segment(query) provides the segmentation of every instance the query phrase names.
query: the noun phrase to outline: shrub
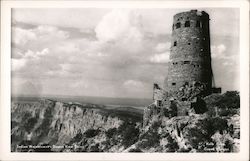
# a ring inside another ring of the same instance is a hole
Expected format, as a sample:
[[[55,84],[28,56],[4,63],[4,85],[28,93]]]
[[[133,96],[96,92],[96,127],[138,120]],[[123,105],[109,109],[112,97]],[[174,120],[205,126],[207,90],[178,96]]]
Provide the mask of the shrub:
[[[89,129],[85,131],[84,134],[86,138],[90,138],[94,137],[99,134],[100,130],[98,129]]]
[[[208,110],[206,106],[206,102],[202,99],[201,98],[197,98],[197,102],[191,104],[192,108],[194,108],[196,114],[202,114],[206,112]]]
[[[205,144],[209,142],[212,142],[211,136],[217,131],[221,132],[222,134],[223,130],[228,130],[227,120],[217,117],[213,118],[207,118],[198,122],[194,128],[189,129],[188,134],[188,138],[190,143],[195,149],[200,150],[202,151],[206,146]]]
[[[172,117],[177,116],[177,106],[175,102],[171,102],[170,106],[169,115]]]
[[[117,128],[110,128],[112,129],[108,129],[105,133],[108,138],[112,138],[117,132]]]
[[[153,147],[157,147],[159,145],[160,141],[159,142],[160,138],[160,135],[158,133],[158,129],[161,125],[161,121],[156,121],[154,122],[153,122],[149,129],[146,133],[144,133],[140,136],[139,140],[141,140],[140,144],[139,142],[139,147],[143,148],[144,149],[150,148]]]
[[[112,146],[112,145],[110,140],[104,140],[106,141],[102,141],[101,144],[103,148],[102,147],[103,151],[109,151]]]
[[[130,149],[129,152],[143,152],[138,148],[134,148],[136,149]]]
[[[125,148],[133,144],[138,140],[139,134],[139,129],[137,128],[136,127],[135,123],[129,122],[125,122],[120,126],[119,126],[118,130],[118,134],[122,135],[121,136],[121,142],[124,146]]]
[[[164,108],[161,110],[163,110],[163,114],[165,117],[169,117],[169,113],[168,109]]]
[[[98,143],[94,145],[89,148],[89,152],[101,152],[101,150],[99,148],[99,143]]]
[[[185,153],[183,152],[187,153],[191,151],[192,149],[190,146],[188,149],[182,148],[177,151],[180,152]]]
[[[27,132],[30,132],[33,128],[37,122],[37,119],[35,118],[30,118],[24,122],[24,127]]]
[[[175,142],[175,138],[174,140],[168,132],[167,135],[168,144],[164,147],[167,148],[168,153],[169,152],[176,152],[179,148],[179,147],[176,141]]]
[[[233,141],[227,140],[226,139],[224,148],[229,150],[225,151],[227,152],[232,152],[233,150],[233,144],[235,143],[231,142]]]
[[[209,107],[213,107],[217,106],[219,108],[225,108],[223,109],[227,108],[230,109],[240,108],[240,97],[239,92],[235,91],[227,91],[227,92],[221,95],[217,94],[213,94],[205,98],[206,102]]]
[[[22,117],[22,122],[25,122],[27,119],[32,117],[32,114],[28,112],[25,112]]]
[[[154,122],[153,122],[150,128],[152,130],[157,131],[160,126],[161,126],[161,122],[160,121],[156,121]]]
[[[235,108],[240,108],[240,99],[239,92],[235,91],[227,91],[227,92],[223,94],[221,99],[217,102],[217,106],[221,108],[230,108],[228,109]]]
[[[220,109],[219,113],[218,111],[220,117],[221,116],[233,116],[233,115],[238,113],[238,110],[236,109]]]
[[[139,148],[146,149],[159,146],[160,140],[159,142],[160,138],[159,134],[155,131],[152,131],[150,130],[148,131],[142,135],[141,135],[140,139],[141,141],[138,146]]]
[[[204,98],[206,103],[208,107],[213,107],[218,106],[216,105],[219,100],[221,99],[222,95],[220,94],[212,94]]]
[[[83,134],[80,132],[79,132],[70,140],[69,145],[71,145],[71,144],[80,142],[83,138]]]

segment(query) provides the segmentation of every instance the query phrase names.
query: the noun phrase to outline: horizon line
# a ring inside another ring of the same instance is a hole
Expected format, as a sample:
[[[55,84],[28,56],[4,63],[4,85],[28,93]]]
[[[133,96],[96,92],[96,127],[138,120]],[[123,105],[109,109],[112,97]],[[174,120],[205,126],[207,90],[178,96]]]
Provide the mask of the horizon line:
[[[94,96],[78,95],[62,95],[46,94],[37,95],[27,94],[11,94],[11,97],[54,97],[58,98],[63,97],[93,97],[108,98],[124,99],[153,99],[149,97],[121,97],[117,96],[119,97],[102,96]]]

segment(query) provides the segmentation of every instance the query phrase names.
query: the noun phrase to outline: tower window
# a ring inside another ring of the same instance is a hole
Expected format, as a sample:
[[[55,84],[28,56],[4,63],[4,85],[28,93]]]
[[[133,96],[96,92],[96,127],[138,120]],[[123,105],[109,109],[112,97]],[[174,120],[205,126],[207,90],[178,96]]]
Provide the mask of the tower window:
[[[177,41],[174,41],[174,45],[172,46],[177,46]]]
[[[176,29],[180,28],[181,27],[181,23],[179,22],[177,23],[176,24]]]
[[[184,61],[184,64],[190,64],[190,61]]]
[[[191,45],[190,41],[188,44],[189,45]]]
[[[157,100],[157,106],[162,106],[162,101],[161,100]]]
[[[190,21],[186,21],[185,23],[185,27],[190,27]]]
[[[162,100],[156,100],[156,102],[155,102],[157,107],[158,107],[162,106],[163,102]]]
[[[174,30],[174,23],[172,26],[172,30]]]
[[[201,22],[200,21],[196,21],[196,27],[201,27]]]
[[[176,84],[177,83],[172,83],[172,86],[175,86]]]

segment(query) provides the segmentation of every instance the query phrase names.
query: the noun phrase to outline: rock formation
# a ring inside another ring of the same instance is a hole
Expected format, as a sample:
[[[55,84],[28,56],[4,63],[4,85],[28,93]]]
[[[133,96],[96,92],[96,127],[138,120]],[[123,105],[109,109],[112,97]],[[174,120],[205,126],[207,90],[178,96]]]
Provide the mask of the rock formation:
[[[24,151],[28,149],[19,149],[17,145],[48,145],[52,146],[50,150],[55,151],[59,151],[64,150],[63,146],[70,144],[76,146],[86,141],[89,143],[85,145],[85,149],[81,147],[76,149],[65,148],[71,151],[77,150],[82,151],[89,151],[94,150],[92,145],[107,146],[103,143],[108,140],[106,133],[113,130],[114,132],[125,123],[131,123],[130,127],[138,128],[133,116],[119,116],[119,113],[115,117],[113,112],[102,108],[98,108],[98,105],[84,104],[83,105],[71,103],[71,104],[59,102],[51,100],[42,100],[38,102],[13,102],[11,112],[11,129],[12,151]],[[122,146],[117,143],[113,150],[115,151],[122,147]],[[107,150],[108,151],[112,150],[110,146]],[[96,147],[99,151],[101,147]],[[126,130],[126,126],[122,128]]]
[[[69,103],[64,103],[52,100],[44,100],[32,102],[12,102],[11,116],[11,147],[13,152],[76,152],[235,152],[239,151],[240,130],[239,99],[239,94],[236,92],[228,92],[224,94],[214,94],[203,98],[207,106],[207,112],[200,114],[190,111],[190,115],[178,116],[175,110],[179,106],[173,101],[169,111],[165,111],[152,104],[147,114],[135,116],[135,112],[123,111],[119,113],[105,109],[105,106],[89,104]]]

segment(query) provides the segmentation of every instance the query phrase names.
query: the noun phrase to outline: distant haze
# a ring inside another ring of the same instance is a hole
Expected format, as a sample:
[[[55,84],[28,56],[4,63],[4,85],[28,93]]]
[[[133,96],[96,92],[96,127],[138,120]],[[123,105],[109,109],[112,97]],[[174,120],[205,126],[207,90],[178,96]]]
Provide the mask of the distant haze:
[[[169,56],[171,41],[172,22],[173,15],[179,12],[188,11],[192,9],[90,9],[81,9],[77,8],[71,9],[62,9],[16,8],[12,10],[12,49],[11,58],[12,64],[11,68],[12,76],[12,95],[54,95],[87,96],[130,98],[152,98],[152,93],[153,83],[163,84],[164,79],[167,75],[167,64],[169,60]],[[198,10],[205,10],[210,16],[212,63],[216,86],[221,87],[223,91],[232,90],[239,90],[239,10],[231,8],[206,8]]]
[[[91,104],[104,105],[110,107],[108,106],[119,107],[140,107],[140,109],[144,109],[141,107],[144,107],[152,103],[152,99],[126,98],[120,98],[102,97],[98,97],[78,96],[55,96],[51,95],[45,96],[39,96],[41,97],[29,95],[22,96],[18,95],[20,96],[12,96],[12,98],[11,98],[13,102],[36,102],[41,100],[42,99],[51,99],[57,101],[68,103],[70,102],[75,103],[86,104],[90,103]]]

